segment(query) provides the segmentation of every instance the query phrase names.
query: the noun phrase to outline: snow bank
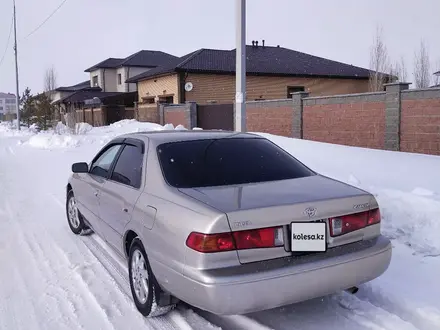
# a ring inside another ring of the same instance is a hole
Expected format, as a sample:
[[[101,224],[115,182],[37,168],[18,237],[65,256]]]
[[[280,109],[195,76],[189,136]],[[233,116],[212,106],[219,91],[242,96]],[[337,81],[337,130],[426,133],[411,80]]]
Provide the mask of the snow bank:
[[[31,130],[27,133],[23,134],[17,132],[16,135],[29,136],[27,140],[22,140],[18,143],[41,149],[55,149],[72,148],[96,143],[99,145],[103,145],[115,137],[122,134],[146,131],[169,130],[187,130],[181,125],[175,127],[171,124],[161,125],[150,123],[139,122],[135,120],[123,120],[107,126],[99,127],[94,127],[86,123],[78,123],[73,131],[59,121],[54,130],[43,131],[38,133]],[[9,127],[0,132],[0,134],[10,134],[14,131]]]
[[[31,125],[31,127],[21,127],[20,131],[17,130],[17,128],[16,124],[10,122],[0,121],[0,136],[27,136],[32,135],[37,133],[36,127],[35,125]]]

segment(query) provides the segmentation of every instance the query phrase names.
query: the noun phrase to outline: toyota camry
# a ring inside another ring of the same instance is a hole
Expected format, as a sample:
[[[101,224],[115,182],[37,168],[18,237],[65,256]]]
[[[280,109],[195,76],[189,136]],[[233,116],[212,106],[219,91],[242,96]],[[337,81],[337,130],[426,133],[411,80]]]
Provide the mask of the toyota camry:
[[[71,231],[77,235],[95,233],[127,261],[131,290],[136,307],[146,318],[168,313],[179,301],[219,315],[243,314],[277,307],[347,290],[354,292],[357,286],[377,278],[387,270],[391,259],[391,243],[381,232],[381,213],[377,201],[371,193],[317,173],[274,143],[256,134],[221,131],[161,131],[127,134],[115,138],[102,148],[90,162],[79,162],[72,165],[72,173],[66,187],[66,214]]]

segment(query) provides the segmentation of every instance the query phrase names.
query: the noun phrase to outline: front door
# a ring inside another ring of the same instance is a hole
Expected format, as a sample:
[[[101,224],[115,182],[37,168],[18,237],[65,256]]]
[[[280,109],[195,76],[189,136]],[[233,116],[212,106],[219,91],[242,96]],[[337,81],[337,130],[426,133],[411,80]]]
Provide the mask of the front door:
[[[80,201],[86,211],[84,215],[94,230],[98,235],[103,236],[101,222],[99,214],[99,206],[101,190],[108,176],[112,164],[115,160],[118,153],[122,146],[121,144],[115,144],[107,147],[100,152],[90,166],[89,173],[84,175],[84,185],[78,195],[81,196]]]
[[[100,194],[99,213],[104,227],[104,234],[107,241],[119,252],[123,255],[123,238],[125,227],[131,219],[134,211],[134,207],[142,191],[142,172],[144,157],[144,149],[139,140],[139,143],[131,144],[129,143],[125,144],[118,158],[109,178],[101,188]]]

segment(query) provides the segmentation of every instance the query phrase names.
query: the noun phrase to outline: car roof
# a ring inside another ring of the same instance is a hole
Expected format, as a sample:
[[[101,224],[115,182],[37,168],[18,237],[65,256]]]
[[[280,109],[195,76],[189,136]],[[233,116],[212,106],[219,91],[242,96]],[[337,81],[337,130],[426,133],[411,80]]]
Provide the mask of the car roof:
[[[172,142],[185,141],[192,140],[213,139],[232,138],[230,137],[239,138],[264,138],[261,136],[256,134],[231,131],[215,130],[161,130],[159,131],[150,131],[130,133],[119,136],[115,138],[139,138],[146,137],[152,141],[158,144]]]

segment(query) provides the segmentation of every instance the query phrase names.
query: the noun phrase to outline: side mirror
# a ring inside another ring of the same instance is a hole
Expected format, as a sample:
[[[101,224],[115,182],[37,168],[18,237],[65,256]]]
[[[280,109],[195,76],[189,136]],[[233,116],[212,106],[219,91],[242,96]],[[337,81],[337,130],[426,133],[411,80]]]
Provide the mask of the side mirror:
[[[88,173],[89,170],[88,165],[87,163],[83,162],[77,162],[79,163],[74,163],[72,166],[72,172],[75,173]]]

